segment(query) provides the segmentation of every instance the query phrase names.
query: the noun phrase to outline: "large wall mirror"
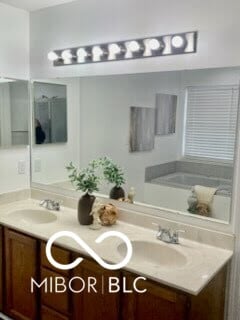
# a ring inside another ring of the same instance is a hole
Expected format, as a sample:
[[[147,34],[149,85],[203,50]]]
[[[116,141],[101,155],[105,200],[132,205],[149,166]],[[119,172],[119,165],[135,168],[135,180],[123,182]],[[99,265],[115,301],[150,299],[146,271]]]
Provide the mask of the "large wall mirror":
[[[60,147],[54,144],[42,146],[41,150],[34,143],[32,151],[32,177],[34,185],[50,186],[60,190],[75,190],[69,180],[66,166],[71,162],[78,168],[85,168],[92,160],[107,157],[122,168],[126,182],[122,185],[126,196],[119,196],[122,202],[134,199],[134,203],[144,206],[148,205],[173,210],[187,214],[229,222],[230,216],[238,107],[240,68],[235,68],[227,68],[120,75],[89,77],[62,79],[67,88],[67,122],[68,142]],[[114,185],[102,181],[98,193],[107,196]]]
[[[12,79],[4,78],[0,78],[0,147],[7,148],[14,146],[21,145],[29,145],[29,85],[28,81]]]

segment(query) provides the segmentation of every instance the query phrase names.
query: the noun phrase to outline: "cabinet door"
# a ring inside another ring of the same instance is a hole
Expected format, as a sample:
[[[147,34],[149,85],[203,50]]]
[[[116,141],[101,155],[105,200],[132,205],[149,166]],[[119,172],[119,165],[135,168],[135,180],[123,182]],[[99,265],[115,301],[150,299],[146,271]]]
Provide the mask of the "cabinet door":
[[[41,294],[41,304],[48,307],[66,316],[70,316],[71,310],[71,300],[70,302],[71,297],[70,292],[68,289],[65,291],[60,293],[58,292],[49,292],[51,291],[44,292],[44,287],[42,287]],[[47,278],[48,279],[52,279],[59,278],[59,277],[63,278],[65,283],[67,284],[69,280],[67,277],[63,277],[62,275],[55,272],[42,267],[41,270],[41,281],[42,281]]]
[[[210,282],[197,296],[190,296],[191,302],[188,320],[224,320],[225,293],[227,276],[227,266],[225,266]]]
[[[0,225],[0,311],[3,311],[3,229]]]
[[[108,287],[108,283],[109,277],[116,277],[119,279],[120,276],[118,272],[113,272],[106,270],[102,268],[96,263],[85,259],[74,271],[74,277],[78,277],[82,278],[85,284],[85,288],[81,293],[77,293],[73,294],[74,320],[118,320],[119,318],[119,307],[120,293],[109,293]],[[76,280],[73,284],[74,290],[81,290],[82,282]],[[88,283],[92,284],[96,281],[94,288],[89,287]],[[97,292],[94,291],[95,288]]]
[[[6,228],[4,233],[5,241],[5,260],[4,258],[6,277],[6,304],[4,308],[7,315],[17,320],[37,320],[37,292],[31,293],[31,277],[37,280],[37,241],[29,237],[7,229]]]
[[[51,251],[53,257],[58,263],[65,264],[69,264],[71,261],[71,252],[67,250],[54,246],[52,246]],[[70,276],[70,274],[69,270],[62,270],[54,268],[49,262],[46,255],[46,244],[43,242],[41,242],[41,266],[56,272],[59,273],[63,274],[65,276]]]
[[[155,320],[187,320],[187,298],[183,295],[175,291],[161,286],[161,285],[153,283],[149,281],[139,281],[137,286],[139,290],[146,289],[148,290],[144,293],[122,293],[122,320],[144,320],[148,319]],[[124,274],[126,277],[126,288],[133,288],[133,283],[136,278],[132,275],[128,274]]]
[[[70,318],[66,316],[62,315],[62,314],[55,311],[46,307],[47,306],[42,306],[41,309],[41,320],[69,320]]]

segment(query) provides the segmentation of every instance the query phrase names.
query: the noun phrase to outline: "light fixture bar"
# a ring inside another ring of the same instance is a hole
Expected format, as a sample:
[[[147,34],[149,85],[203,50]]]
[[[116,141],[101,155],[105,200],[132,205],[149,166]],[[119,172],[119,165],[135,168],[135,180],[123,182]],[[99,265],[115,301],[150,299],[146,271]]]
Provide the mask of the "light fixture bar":
[[[195,53],[197,52],[197,41],[198,31],[191,31],[193,32],[188,32],[143,38],[139,39],[132,39],[124,41],[118,41],[101,44],[97,44],[51,51],[48,55],[48,59],[53,62],[53,66],[64,66],[68,65],[92,63],[114,61],[147,58],[171,55]]]

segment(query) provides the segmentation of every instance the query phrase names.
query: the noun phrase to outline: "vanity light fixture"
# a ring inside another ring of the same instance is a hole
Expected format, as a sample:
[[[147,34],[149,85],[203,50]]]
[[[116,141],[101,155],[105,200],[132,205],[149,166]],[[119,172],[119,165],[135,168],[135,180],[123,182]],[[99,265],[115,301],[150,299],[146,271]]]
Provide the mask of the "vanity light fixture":
[[[97,61],[101,60],[101,56],[103,56],[104,52],[102,48],[99,46],[94,46],[92,49],[93,60],[96,61]]]
[[[116,43],[112,43],[108,45],[109,53],[110,54],[116,55],[121,53],[122,50],[120,46]]]
[[[59,59],[59,56],[53,51],[52,51],[48,53],[48,59],[51,61],[55,61]]]
[[[197,31],[188,32],[151,37],[107,43],[83,46],[72,48],[51,51],[48,55],[48,59],[53,62],[53,66],[62,66],[71,64],[80,64],[112,61],[136,59],[170,55],[183,54],[196,53],[197,49]]]
[[[171,40],[171,42],[172,46],[178,49],[183,47],[185,43],[185,41],[183,37],[179,35],[175,35],[177,36],[173,36]]]
[[[138,41],[134,40],[132,41],[130,41],[128,45],[129,50],[134,53],[135,52],[136,52],[140,51],[141,47]]]
[[[103,55],[103,51],[100,46],[94,46],[92,50],[93,55],[99,56]]]
[[[73,57],[73,55],[70,49],[66,49],[68,50],[64,50],[61,55],[62,59],[63,59],[63,63],[66,64],[71,64]]]
[[[161,44],[159,40],[155,38],[151,38],[153,39],[149,39],[148,44],[149,48],[152,50],[159,50],[161,46]]]
[[[66,60],[71,59],[72,59],[73,55],[72,56],[71,50],[64,50],[61,55],[62,59]]]
[[[78,62],[81,63],[85,62],[86,58],[90,55],[89,54],[86,50],[85,48],[79,48],[76,53],[77,55]]]

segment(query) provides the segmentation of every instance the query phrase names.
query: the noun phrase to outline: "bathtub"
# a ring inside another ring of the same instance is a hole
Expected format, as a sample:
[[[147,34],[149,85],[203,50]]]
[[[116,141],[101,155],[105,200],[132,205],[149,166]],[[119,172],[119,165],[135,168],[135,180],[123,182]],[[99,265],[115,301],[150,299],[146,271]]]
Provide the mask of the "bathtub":
[[[216,194],[221,195],[226,195],[231,196],[231,191],[232,187],[231,184],[231,180],[227,179],[212,177],[200,175],[189,173],[180,172],[176,172],[176,173],[166,175],[166,176],[159,177],[151,180],[151,183],[156,184],[172,186],[181,188],[185,188],[189,189],[195,185],[199,185],[209,187],[217,188],[217,190]]]
[[[145,174],[144,193],[144,202],[155,206],[167,208],[179,211],[188,212],[188,198],[191,193],[191,188],[196,185],[216,188],[217,190],[211,205],[211,217],[217,219],[228,221],[231,204],[232,182],[232,167],[226,165],[209,164],[185,161],[175,161],[146,168]]]

